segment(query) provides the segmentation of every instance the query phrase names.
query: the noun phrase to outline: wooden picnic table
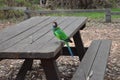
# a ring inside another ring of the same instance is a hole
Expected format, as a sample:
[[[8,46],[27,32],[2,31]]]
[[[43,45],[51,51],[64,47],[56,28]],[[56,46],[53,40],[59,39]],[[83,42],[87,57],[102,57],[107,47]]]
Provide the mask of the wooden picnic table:
[[[79,30],[82,30],[85,26],[87,19],[86,17],[51,17],[45,16],[41,17],[37,16],[38,17],[33,17],[20,23],[15,25],[11,27],[8,27],[0,31],[0,59],[25,59],[25,60],[16,78],[16,80],[24,80],[26,72],[32,67],[33,59],[40,59],[44,70],[46,75],[47,80],[59,80],[58,69],[56,66],[56,61],[55,61],[60,55],[64,55],[64,53],[66,49],[62,49],[64,48],[64,43],[55,38],[52,31],[52,22],[55,21],[58,23],[58,24],[65,32],[70,38],[73,38],[75,45],[74,49],[75,48],[74,52],[79,56],[80,60],[82,60],[82,58],[84,55],[85,51]]]

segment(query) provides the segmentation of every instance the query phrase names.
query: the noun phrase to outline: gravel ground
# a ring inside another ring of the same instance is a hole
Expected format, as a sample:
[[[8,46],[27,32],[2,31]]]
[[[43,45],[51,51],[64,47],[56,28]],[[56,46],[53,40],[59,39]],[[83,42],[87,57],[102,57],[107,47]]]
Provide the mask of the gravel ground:
[[[111,51],[111,53],[108,60],[108,63],[106,71],[105,80],[120,80],[120,19],[113,20],[115,21],[111,23],[104,23],[104,21],[102,20],[94,20],[88,19],[87,26],[84,30],[81,31],[82,38],[85,46],[89,46],[92,40],[101,39],[108,39],[112,40],[112,45],[110,53]],[[57,63],[60,73],[61,80],[70,80],[70,79],[76,70],[78,66],[79,62],[78,57],[74,57],[77,59],[73,59],[70,57],[69,57],[62,56],[57,59]],[[7,60],[2,60],[0,63],[0,80],[14,80],[19,69],[20,69],[21,65],[23,62],[23,60],[9,60],[5,59]],[[44,71],[43,71],[40,60],[34,60],[34,62],[32,70],[27,72],[26,79],[24,80],[46,80],[45,77]],[[0,29],[4,29],[2,28],[6,27],[10,25],[13,25],[13,23],[8,22],[6,23],[0,23]],[[73,45],[72,43],[71,45]]]

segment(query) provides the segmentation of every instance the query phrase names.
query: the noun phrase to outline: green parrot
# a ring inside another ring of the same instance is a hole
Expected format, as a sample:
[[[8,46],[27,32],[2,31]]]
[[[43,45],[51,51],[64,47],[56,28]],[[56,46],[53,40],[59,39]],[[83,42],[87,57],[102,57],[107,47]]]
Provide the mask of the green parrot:
[[[53,32],[56,37],[60,40],[64,41],[67,46],[69,52],[72,57],[74,56],[72,51],[69,45],[69,42],[72,42],[62,29],[59,27],[58,26],[57,22],[53,22]]]

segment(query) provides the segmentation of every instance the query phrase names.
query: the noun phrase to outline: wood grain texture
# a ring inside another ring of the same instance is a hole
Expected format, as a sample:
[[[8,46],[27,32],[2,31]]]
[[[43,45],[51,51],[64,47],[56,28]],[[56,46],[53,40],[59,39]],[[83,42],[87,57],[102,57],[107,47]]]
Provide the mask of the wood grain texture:
[[[32,18],[22,22],[17,25],[12,27],[13,28],[8,28],[0,32],[0,58],[49,58],[53,57],[62,49],[63,45],[63,43],[54,37],[52,30],[52,26],[51,22],[55,21],[59,23],[58,24],[65,32],[69,37],[72,37],[86,22],[87,18],[85,17],[51,17],[34,17]],[[3,34],[5,35],[2,35]]]
[[[36,17],[35,23],[34,20],[34,18],[31,19],[27,21],[24,21],[24,24],[23,22],[18,24],[15,26],[7,28],[0,32],[0,51],[8,48],[12,46],[22,40],[31,35],[31,34],[37,32],[35,31],[39,29],[39,27],[33,27],[35,26],[45,20],[47,20],[45,19],[49,17],[45,17],[41,18],[42,19]],[[39,19],[41,20],[36,21],[38,19]],[[33,20],[33,24],[32,22]]]
[[[83,58],[83,59],[80,64],[77,70],[73,76],[72,80],[82,80],[83,78],[83,77],[87,79],[87,78],[90,74],[92,71],[93,73],[89,80],[104,80],[104,76],[107,63],[107,59],[109,55],[111,46],[111,41],[109,40],[95,40],[95,42],[94,40],[88,49],[84,57]],[[85,74],[84,75],[84,76],[81,75]]]
[[[27,71],[31,69],[33,63],[33,59],[25,59],[25,60],[20,69],[15,80],[24,80],[25,78],[25,74],[26,76]]]
[[[100,45],[101,41],[93,41],[85,54],[85,55],[80,63],[78,68],[75,74],[72,79],[73,80],[78,80],[76,78],[80,79],[83,78],[78,75],[81,75],[81,69],[83,71],[82,74],[84,73],[85,76],[83,77],[85,77],[89,74],[89,70],[90,71],[93,64],[95,58]]]
[[[110,52],[111,44],[111,40],[102,40],[100,47],[95,60],[93,65],[91,69],[93,72],[93,76],[89,79],[92,80],[104,80],[105,70],[106,72],[107,61],[109,60],[107,60]]]

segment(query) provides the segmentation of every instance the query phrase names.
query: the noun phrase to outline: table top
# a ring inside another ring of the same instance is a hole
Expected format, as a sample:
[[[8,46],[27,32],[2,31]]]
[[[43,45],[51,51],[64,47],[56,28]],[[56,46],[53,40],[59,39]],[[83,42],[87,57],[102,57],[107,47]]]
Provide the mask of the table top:
[[[42,58],[51,58],[57,55],[57,53],[61,50],[63,46],[62,41],[61,43],[58,39],[57,40],[53,34],[52,29],[52,22],[55,21],[59,24],[57,25],[62,28],[69,37],[73,37],[74,34],[81,29],[82,29],[82,27],[86,22],[87,18],[85,17],[49,17],[44,16],[42,17],[36,16],[22,22],[11,27],[8,27],[0,31],[0,58],[10,59],[13,58],[37,58],[35,59]]]

